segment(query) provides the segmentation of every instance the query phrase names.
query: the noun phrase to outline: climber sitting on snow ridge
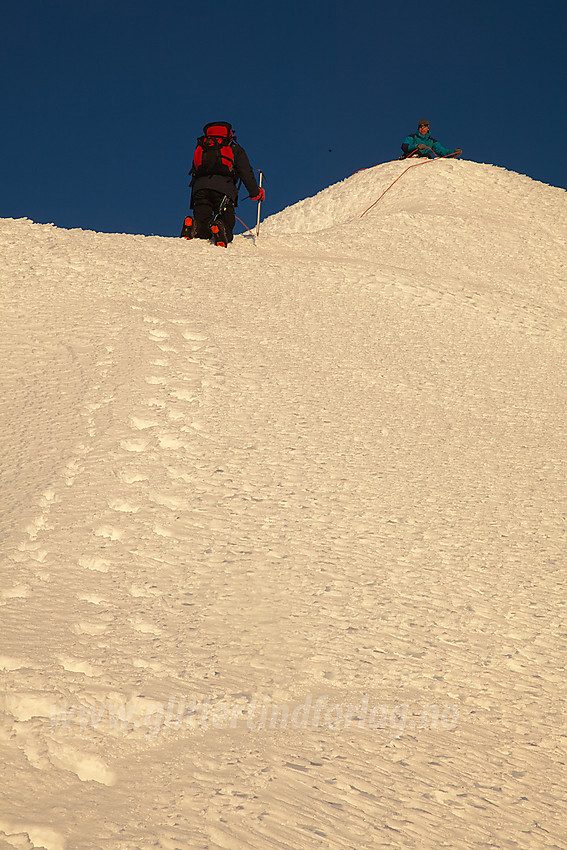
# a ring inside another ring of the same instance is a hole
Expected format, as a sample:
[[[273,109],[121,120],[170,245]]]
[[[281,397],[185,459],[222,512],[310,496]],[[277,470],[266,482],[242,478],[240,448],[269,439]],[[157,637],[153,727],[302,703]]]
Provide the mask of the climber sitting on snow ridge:
[[[429,120],[423,119],[418,122],[418,132],[407,136],[404,140],[401,146],[403,153],[400,160],[410,156],[416,156],[433,158],[440,157],[457,157],[462,153],[462,149],[454,149],[446,148],[430,135],[429,128]]]

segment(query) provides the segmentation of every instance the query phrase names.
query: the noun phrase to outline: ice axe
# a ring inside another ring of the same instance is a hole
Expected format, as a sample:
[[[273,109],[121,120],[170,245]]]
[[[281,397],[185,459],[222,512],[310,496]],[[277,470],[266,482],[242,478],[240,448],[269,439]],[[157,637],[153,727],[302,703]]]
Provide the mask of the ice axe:
[[[261,200],[259,200],[258,203],[257,219],[256,230],[256,236],[259,236],[260,226],[260,218]],[[258,185],[261,190],[262,187],[263,172],[258,168],[259,174],[259,178]]]

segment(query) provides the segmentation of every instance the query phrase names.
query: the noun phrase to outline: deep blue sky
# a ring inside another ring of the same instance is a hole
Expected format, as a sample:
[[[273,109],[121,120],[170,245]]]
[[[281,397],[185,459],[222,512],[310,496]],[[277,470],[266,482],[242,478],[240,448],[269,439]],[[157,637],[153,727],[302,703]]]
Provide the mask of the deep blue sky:
[[[292,0],[249,2],[155,0],[15,0],[2,4],[0,67],[2,83],[2,131],[0,135],[0,217],[25,217],[67,228],[177,236],[188,206],[187,175],[197,137],[206,121],[230,120],[253,165],[265,171],[267,196],[262,215],[272,214],[363,168],[398,157],[402,139],[423,116],[430,120],[432,134],[447,146],[462,147],[464,158],[500,165],[556,186],[567,187],[567,131],[566,88],[567,0],[474,0],[470,3],[362,0]],[[242,200],[237,212],[249,225],[255,224],[255,203]]]

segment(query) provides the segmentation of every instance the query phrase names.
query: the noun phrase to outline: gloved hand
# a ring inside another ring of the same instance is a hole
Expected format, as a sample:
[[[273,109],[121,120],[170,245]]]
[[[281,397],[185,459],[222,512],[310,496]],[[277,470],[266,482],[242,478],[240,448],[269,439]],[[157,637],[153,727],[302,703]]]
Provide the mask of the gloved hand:
[[[265,189],[262,187],[259,188],[259,193],[255,196],[251,196],[251,200],[263,202],[265,199]]]
[[[428,148],[427,144],[421,143],[416,147],[420,150],[424,150]]]
[[[462,153],[462,149],[456,149],[453,155],[455,157],[457,157],[461,155]]]

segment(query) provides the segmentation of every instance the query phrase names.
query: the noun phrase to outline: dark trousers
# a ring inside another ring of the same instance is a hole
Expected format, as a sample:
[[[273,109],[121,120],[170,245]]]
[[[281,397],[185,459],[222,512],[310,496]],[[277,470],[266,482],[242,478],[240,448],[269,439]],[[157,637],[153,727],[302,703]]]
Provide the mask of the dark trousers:
[[[225,196],[215,190],[207,189],[198,189],[193,194],[193,205],[195,225],[195,238],[207,239],[211,237],[210,227],[213,222],[213,218],[218,211]],[[232,241],[235,222],[235,216],[234,207],[231,201],[227,198],[223,211],[216,220],[220,220],[224,227],[227,243]]]

